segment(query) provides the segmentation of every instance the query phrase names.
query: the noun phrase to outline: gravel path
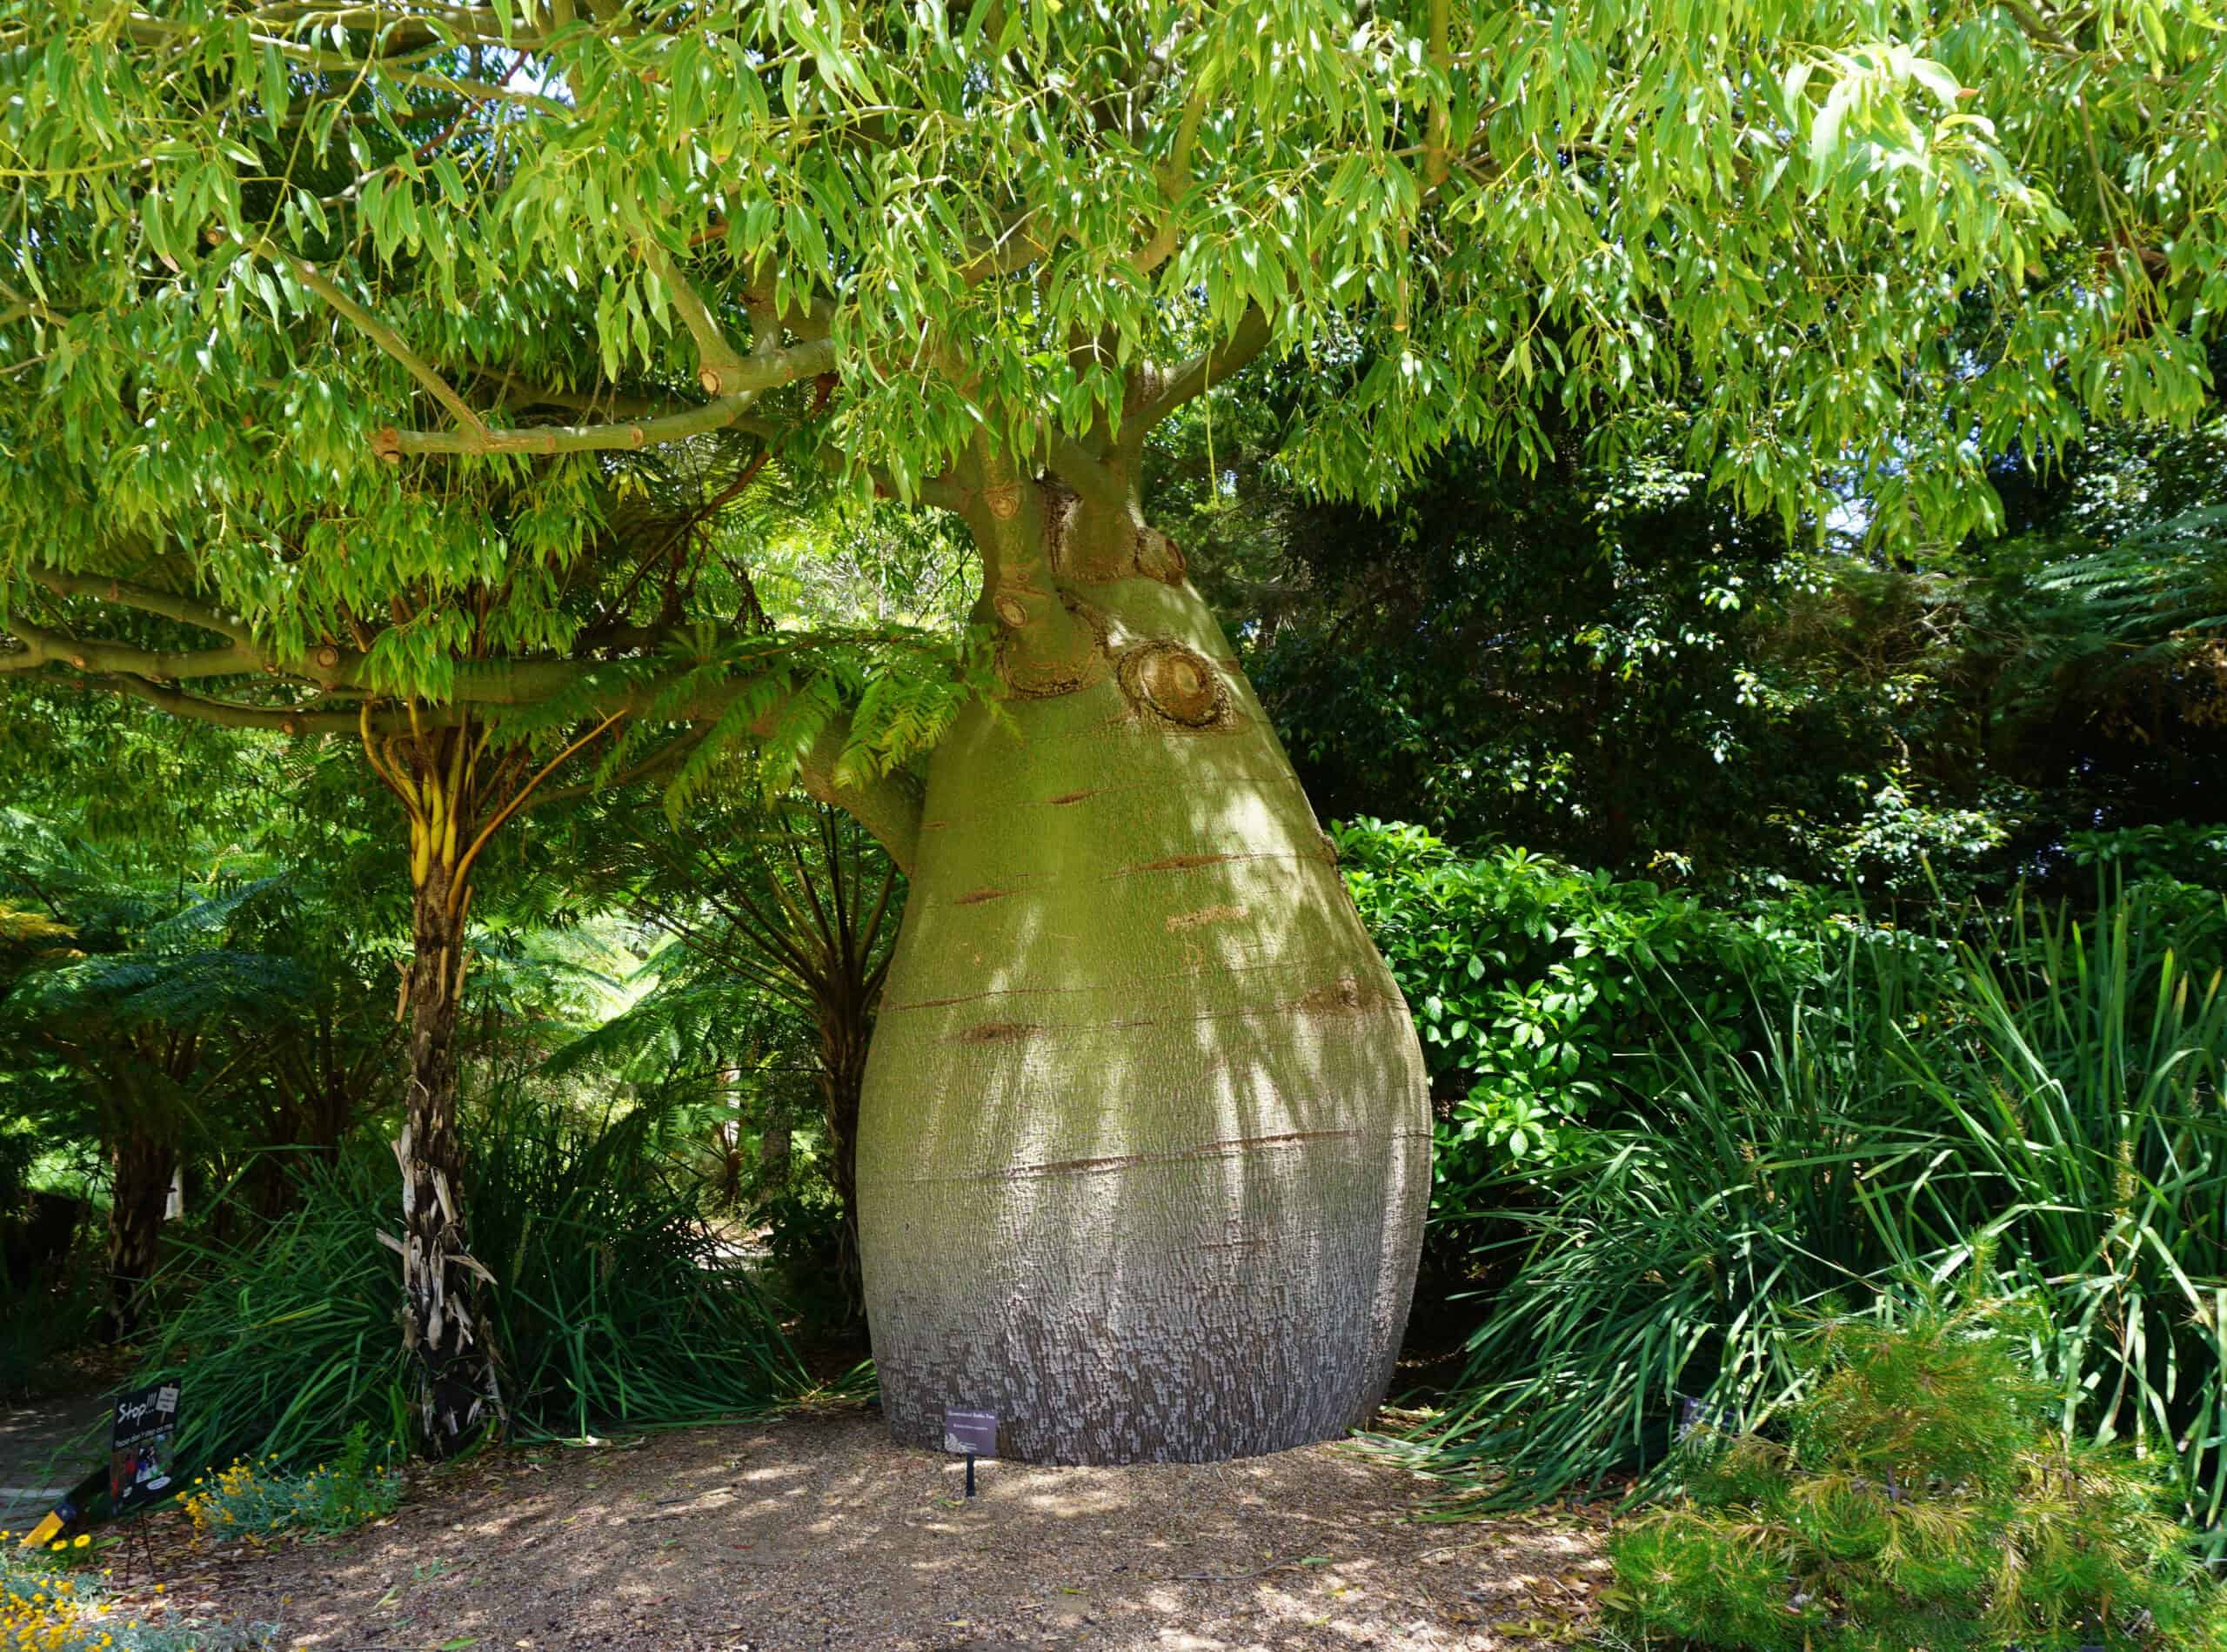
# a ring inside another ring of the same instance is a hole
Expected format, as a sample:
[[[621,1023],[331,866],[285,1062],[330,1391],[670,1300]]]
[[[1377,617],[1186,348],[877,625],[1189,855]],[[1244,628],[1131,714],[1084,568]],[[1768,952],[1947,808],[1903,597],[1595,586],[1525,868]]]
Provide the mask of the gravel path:
[[[964,1502],[959,1461],[891,1444],[876,1415],[854,1414],[655,1435],[632,1448],[510,1449],[419,1486],[396,1517],[344,1538],[264,1551],[173,1552],[162,1595],[133,1591],[156,1611],[278,1625],[278,1644],[337,1652],[595,1648],[632,1652],[772,1652],[832,1648],[938,1652],[1046,1646],[1234,1652],[1241,1649],[1488,1649],[1566,1631],[1602,1577],[1589,1521],[1574,1516],[1433,1526],[1408,1519],[1427,1486],[1342,1447],[1318,1447],[1232,1464],[1103,1469],[982,1463],[978,1498]]]
[[[104,1396],[93,1395],[0,1406],[0,1529],[20,1530],[44,1515],[59,1495],[104,1458],[104,1444],[96,1432],[106,1418],[108,1403]]]

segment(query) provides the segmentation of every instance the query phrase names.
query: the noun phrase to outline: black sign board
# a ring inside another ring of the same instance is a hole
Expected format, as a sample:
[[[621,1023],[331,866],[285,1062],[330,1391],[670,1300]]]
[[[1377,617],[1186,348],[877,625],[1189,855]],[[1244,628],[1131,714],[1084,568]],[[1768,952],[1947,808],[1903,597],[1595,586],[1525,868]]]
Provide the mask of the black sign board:
[[[133,1391],[117,1397],[112,1408],[110,1487],[112,1513],[122,1514],[160,1499],[172,1489],[180,1395],[177,1385],[162,1385]]]
[[[991,1413],[946,1408],[945,1450],[949,1453],[992,1457],[997,1456],[998,1417]]]
[[[997,1454],[998,1419],[994,1414],[946,1407],[945,1450],[966,1455],[966,1497],[972,1499],[975,1495],[975,1460],[978,1455],[994,1457]]]

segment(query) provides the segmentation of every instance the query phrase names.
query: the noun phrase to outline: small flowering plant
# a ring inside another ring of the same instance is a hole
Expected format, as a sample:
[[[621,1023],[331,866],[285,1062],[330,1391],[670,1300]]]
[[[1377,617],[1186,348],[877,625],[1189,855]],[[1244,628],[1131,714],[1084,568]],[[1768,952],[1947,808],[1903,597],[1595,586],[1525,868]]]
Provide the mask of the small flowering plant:
[[[145,1622],[108,1598],[103,1576],[82,1570],[83,1558],[99,1554],[101,1542],[79,1538],[27,1552],[18,1545],[18,1535],[0,1529],[0,1648],[10,1652],[205,1652],[266,1647],[271,1638],[267,1629],[227,1629],[186,1622]]]
[[[374,1455],[367,1426],[359,1423],[349,1435],[338,1458],[303,1472],[291,1471],[271,1457],[259,1461],[244,1456],[221,1470],[198,1477],[181,1504],[197,1541],[262,1542],[283,1533],[338,1533],[385,1515],[399,1503],[403,1483],[391,1461],[395,1448],[389,1443]]]
[[[96,1540],[90,1534],[82,1533],[70,1538],[57,1539],[44,1546],[47,1564],[53,1569],[82,1568],[98,1557],[100,1551],[112,1546],[114,1539]]]

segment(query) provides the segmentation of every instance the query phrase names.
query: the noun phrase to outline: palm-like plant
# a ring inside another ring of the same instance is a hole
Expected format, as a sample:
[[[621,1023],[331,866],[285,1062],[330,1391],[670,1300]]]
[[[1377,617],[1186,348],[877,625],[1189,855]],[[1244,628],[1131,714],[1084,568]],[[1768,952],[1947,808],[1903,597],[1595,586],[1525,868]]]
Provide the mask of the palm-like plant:
[[[887,968],[903,886],[897,870],[866,833],[837,812],[815,802],[735,803],[661,831],[617,835],[595,857],[597,882],[674,941],[686,957],[663,965],[661,987],[576,1052],[682,1038],[718,1063],[726,1088],[739,1092],[768,1040],[749,1037],[734,1006],[738,995],[761,995],[810,1025],[828,1174],[841,1211],[842,1273],[852,1279],[857,1268],[854,1158],[858,1111],[873,1016]]]
[[[118,878],[104,885],[80,879],[73,904],[89,915],[77,927],[77,946],[28,971],[10,987],[0,1010],[24,1045],[39,1049],[75,1075],[74,1098],[102,1141],[111,1173],[108,1242],[110,1333],[120,1341],[137,1329],[148,1282],[155,1273],[165,1209],[190,1131],[220,1092],[236,1095],[247,1087],[241,1076],[314,990],[314,978],[295,960],[231,944],[227,928],[241,908],[270,886],[261,880],[184,900],[165,913],[163,894]]]

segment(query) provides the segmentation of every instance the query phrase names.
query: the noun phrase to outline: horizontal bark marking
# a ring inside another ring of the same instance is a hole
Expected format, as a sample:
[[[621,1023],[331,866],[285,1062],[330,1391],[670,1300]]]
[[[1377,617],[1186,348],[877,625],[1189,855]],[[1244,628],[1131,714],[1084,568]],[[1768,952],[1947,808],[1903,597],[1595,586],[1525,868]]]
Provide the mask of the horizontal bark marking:
[[[1359,1128],[1290,1132],[1252,1137],[1222,1139],[1187,1148],[1034,1163],[949,1175],[881,1176],[873,1181],[876,1188],[1018,1181],[1073,1174],[1099,1174],[1120,1170],[1234,1157],[1254,1152],[1301,1146],[1321,1140],[1349,1140],[1363,1146],[1379,1145],[1390,1153],[1409,1141],[1435,1144],[1435,1130],[1430,1126],[1406,1126],[1381,1131]]]
[[[1105,788],[1087,788],[1067,793],[1047,799],[1048,806],[1056,807],[1071,806],[1099,794]]]
[[[988,1022],[970,1027],[955,1034],[951,1041],[965,1043],[982,1043],[1023,1040],[1047,1029],[1036,1024],[1012,1022]]]
[[[1174,855],[1131,866],[1124,867],[1107,875],[1109,880],[1146,873],[1185,870],[1248,859],[1287,858],[1272,854],[1243,855],[1226,853]]]
[[[1241,905],[1215,904],[1187,913],[1171,915],[1163,921],[1166,930],[1172,933],[1211,924],[1241,920],[1248,915],[1248,908]]]
[[[1009,897],[1015,891],[987,887],[984,887],[954,898],[951,904],[960,906],[979,905]]]
[[[1195,982],[1203,978],[1195,969],[1178,969],[1072,987],[1020,987],[992,988],[975,993],[886,1004],[879,1013],[882,1017],[912,1011],[940,1008],[996,999],[1065,998],[1114,993],[1132,1000],[1140,987],[1160,982]],[[1126,1018],[1105,1025],[1140,1026],[1189,1023],[1236,1017],[1323,1013],[1313,1005],[1310,993],[1301,999],[1210,1010],[1186,1016]],[[1218,966],[1206,979],[1291,968],[1287,961],[1276,960],[1260,963]],[[1384,993],[1373,1002],[1348,1007],[1354,1013],[1394,1006],[1398,1000]],[[1336,991],[1339,982],[1314,992]]]
[[[1287,1007],[1292,1013],[1307,1016],[1360,1015],[1396,1005],[1397,999],[1372,985],[1365,984],[1352,975],[1346,975],[1304,993]]]
[[[1322,1140],[1361,1140],[1365,1134],[1358,1129],[1339,1129],[1223,1139],[1179,1150],[1060,1160],[1017,1166],[986,1173],[971,1179],[986,1180],[1019,1180],[1059,1175],[1098,1174],[1134,1167],[1223,1157]]]
[[[1185,775],[1180,784],[1187,793],[1227,789],[1301,793],[1294,777],[1248,772],[1209,772]],[[1080,798],[1115,795],[1131,792],[1163,793],[1169,788],[1165,778],[1144,780],[1123,781],[1086,788],[1076,793],[1062,793],[1042,801],[1047,806]],[[1088,732],[1093,752],[1107,731],[1102,727]],[[1110,726],[1118,731],[1129,726],[1124,719],[1115,719]],[[1056,743],[1047,739],[1043,744],[1049,746]]]

